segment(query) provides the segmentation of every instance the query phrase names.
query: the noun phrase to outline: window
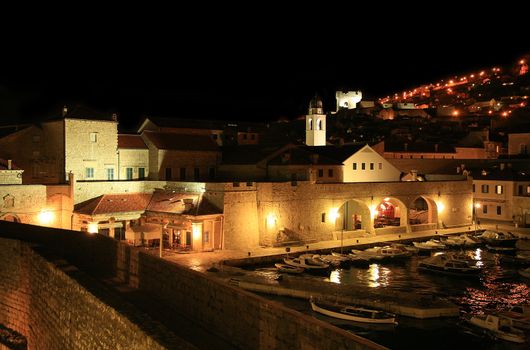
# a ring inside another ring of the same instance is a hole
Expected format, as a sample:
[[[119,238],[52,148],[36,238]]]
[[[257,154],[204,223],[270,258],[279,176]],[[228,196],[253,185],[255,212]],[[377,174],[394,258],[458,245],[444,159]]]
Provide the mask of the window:
[[[184,167],[180,168],[180,172],[179,177],[181,181],[187,180],[186,179],[186,168],[182,168]]]
[[[481,188],[481,192],[484,193],[489,193],[489,185],[482,185]]]
[[[200,176],[200,169],[196,167],[195,169],[194,167],[194,180],[197,181],[199,180]]]
[[[233,182],[233,187],[240,187],[240,183],[238,182]]]
[[[210,180],[214,180],[215,178],[215,169],[214,167],[210,167],[208,170],[208,174]]]
[[[472,191],[474,194],[475,190],[475,184],[473,184],[472,187]]]
[[[170,168],[166,168],[165,171],[165,180],[171,180],[172,176],[172,169]]]
[[[145,168],[138,168],[138,178],[141,180],[145,179]]]
[[[357,170],[357,163],[353,163],[353,170]]]
[[[93,179],[94,177],[94,168],[85,168],[85,178],[88,179]]]
[[[526,144],[520,144],[520,154],[526,154],[528,153],[527,146]]]
[[[107,180],[113,180],[114,178],[114,168],[109,168],[105,169],[107,170]]]
[[[503,194],[503,186],[501,185],[497,185],[496,184],[495,189],[496,194]]]
[[[526,187],[528,188],[527,189],[526,193],[527,195],[530,194],[530,185]]]
[[[218,135],[217,134],[213,134],[211,135],[213,140],[217,140],[218,139]]]
[[[501,206],[497,206],[497,215],[501,215],[502,211],[502,210]]]
[[[378,169],[381,170],[382,170],[382,163],[378,163]]]
[[[204,243],[208,243],[209,241],[209,233],[210,232],[207,231],[203,232],[203,235]]]
[[[252,187],[253,186],[253,182],[246,182],[246,186],[248,187]]]
[[[39,157],[40,155],[40,151],[33,151],[32,154],[34,158]]]
[[[90,135],[90,142],[95,142],[93,143],[97,142],[97,133],[95,132],[91,132]]]
[[[309,120],[309,130],[313,130],[313,122],[311,118]]]
[[[255,134],[251,134],[251,140],[255,140],[256,136]]]
[[[317,121],[317,130],[323,130],[322,121],[323,120],[319,119]]]
[[[126,179],[128,180],[132,180],[133,178],[133,168],[128,167],[127,169],[126,167]]]
[[[323,173],[324,173],[323,169],[318,169],[318,177],[323,177]]]
[[[520,185],[518,187],[518,195],[523,195],[523,187],[524,186]]]
[[[333,177],[333,169],[328,169],[328,177]]]
[[[425,157],[422,155],[419,157],[422,159]]]
[[[374,163],[370,163],[370,170],[374,170]]]
[[[400,155],[400,158],[403,159],[403,155]]]
[[[326,222],[326,213],[322,213],[321,216],[321,222],[324,223]]]
[[[483,205],[483,214],[487,214],[488,210],[487,209],[488,206],[487,205]]]
[[[366,166],[366,164],[364,163],[361,164],[361,169],[364,170],[365,170]]]

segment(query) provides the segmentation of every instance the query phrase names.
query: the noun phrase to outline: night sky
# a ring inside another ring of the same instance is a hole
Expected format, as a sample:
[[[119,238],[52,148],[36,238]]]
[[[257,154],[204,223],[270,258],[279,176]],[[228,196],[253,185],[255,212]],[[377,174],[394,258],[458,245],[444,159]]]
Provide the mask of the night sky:
[[[457,74],[498,64],[511,64],[522,54],[530,52],[530,40],[518,28],[501,23],[499,27],[484,26],[481,21],[439,30],[438,19],[411,20],[406,17],[374,17],[378,20],[368,24],[359,23],[359,13],[346,20],[330,12],[299,16],[296,21],[289,17],[261,19],[247,18],[243,20],[202,18],[191,24],[181,22],[186,15],[182,13],[171,21],[151,17],[149,22],[141,22],[136,18],[128,23],[115,21],[112,16],[78,22],[70,19],[58,29],[23,33],[4,42],[0,78],[0,118],[3,123],[23,121],[59,113],[63,104],[82,104],[101,111],[118,112],[121,129],[134,129],[143,116],[265,121],[286,117],[291,119],[305,113],[309,99],[316,93],[323,97],[326,111],[334,108],[334,90],[339,89],[360,89],[367,98],[377,97],[452,74]],[[373,27],[382,25],[383,35]],[[327,16],[328,20],[322,21],[319,16]],[[319,23],[310,25],[307,19]]]

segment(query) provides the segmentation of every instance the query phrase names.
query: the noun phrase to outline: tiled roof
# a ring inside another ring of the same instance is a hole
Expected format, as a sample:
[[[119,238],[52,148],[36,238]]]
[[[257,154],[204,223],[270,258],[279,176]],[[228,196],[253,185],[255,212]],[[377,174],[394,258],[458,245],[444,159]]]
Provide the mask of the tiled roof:
[[[111,194],[99,196],[84,202],[77,204],[74,211],[79,214],[94,215],[141,211],[145,211],[153,194],[137,193],[128,193],[126,194]]]
[[[299,148],[295,148],[287,150],[270,160],[269,165],[306,165],[310,164],[331,165],[341,165],[343,161],[339,161],[333,158],[330,158],[312,149],[313,147],[303,147]],[[314,147],[316,149],[318,147]]]
[[[8,161],[0,158],[0,170],[8,170]],[[11,170],[22,170],[22,169],[18,167],[12,161],[11,166]]]
[[[196,206],[199,195],[197,194],[189,194],[177,193],[170,191],[156,191],[153,195],[152,199],[149,204],[147,208],[148,211],[160,212],[173,213],[185,214],[191,211],[195,211]]]
[[[497,168],[493,169],[489,169],[479,170],[477,169],[472,171],[471,174],[474,180],[491,180],[514,181],[530,181],[530,172],[520,170],[518,171],[508,167],[503,168],[502,170]]]
[[[273,153],[277,151],[282,147],[278,146],[272,146],[250,145],[242,145],[240,146],[222,147],[222,164],[230,164],[234,165],[241,164],[255,164],[261,161]]]
[[[385,142],[385,152],[397,152],[420,153],[456,153],[454,147],[448,144],[442,143],[432,143],[414,142],[410,143],[392,142]]]
[[[147,149],[147,147],[140,135],[126,134],[119,134],[118,137],[118,148],[125,149]]]
[[[145,135],[158,149],[169,150],[184,150],[207,151],[217,151],[219,146],[207,135],[197,135],[181,134],[162,132],[144,131],[142,135]]]

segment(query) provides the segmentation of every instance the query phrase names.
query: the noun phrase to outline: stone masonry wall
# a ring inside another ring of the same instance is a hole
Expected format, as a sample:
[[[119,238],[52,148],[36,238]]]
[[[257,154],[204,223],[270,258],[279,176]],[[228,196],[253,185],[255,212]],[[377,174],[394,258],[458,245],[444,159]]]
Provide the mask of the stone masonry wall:
[[[376,344],[306,315],[214,279],[206,275],[152,256],[141,250],[99,235],[91,236],[79,232],[0,222],[0,236],[37,243],[72,261],[83,270],[104,278],[117,277],[134,288],[138,288],[155,300],[163,303],[170,309],[193,320],[237,347],[247,349],[383,349]],[[28,336],[30,347],[37,340],[43,344],[50,344],[48,337],[57,336],[51,330],[55,327],[63,330],[59,334],[64,340],[53,338],[57,341],[68,342],[65,346],[43,347],[48,348],[69,348],[76,344],[72,339],[86,342],[94,337],[115,339],[114,334],[125,334],[134,328],[111,310],[107,309],[88,293],[80,290],[63,272],[54,270],[52,266],[18,242],[3,240],[0,247],[0,287],[0,322]],[[105,343],[98,348],[157,348],[155,344],[131,346],[115,346]],[[39,312],[35,315],[22,305],[29,305],[36,309],[48,310],[46,314]],[[137,328],[131,339],[143,336]],[[145,324],[144,320],[134,320],[138,324]],[[38,323],[30,323],[34,318]],[[30,331],[28,324],[35,329]]]
[[[140,328],[149,320],[133,323],[124,306],[120,307],[120,312],[108,305],[117,301],[111,301],[112,297],[96,289],[93,281],[77,269],[63,261],[50,262],[24,242],[0,238],[0,323],[17,331],[27,337],[29,349],[106,349],[129,348],[164,349],[168,346]]]

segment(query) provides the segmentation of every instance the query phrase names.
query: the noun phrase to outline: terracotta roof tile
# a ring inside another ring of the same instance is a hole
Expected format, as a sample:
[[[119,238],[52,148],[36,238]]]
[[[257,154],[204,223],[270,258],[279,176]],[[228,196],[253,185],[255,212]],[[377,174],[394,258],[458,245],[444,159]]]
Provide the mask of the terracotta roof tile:
[[[124,134],[119,134],[118,137],[118,148],[125,149],[147,149],[147,147],[140,135]]]
[[[140,193],[129,193],[125,194],[115,194],[103,195],[78,204],[75,207],[75,212],[79,214],[94,215],[129,212],[140,211],[145,211],[151,199],[152,194]]]

